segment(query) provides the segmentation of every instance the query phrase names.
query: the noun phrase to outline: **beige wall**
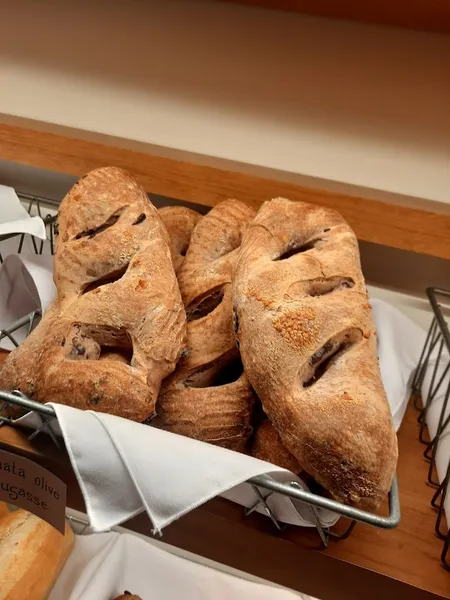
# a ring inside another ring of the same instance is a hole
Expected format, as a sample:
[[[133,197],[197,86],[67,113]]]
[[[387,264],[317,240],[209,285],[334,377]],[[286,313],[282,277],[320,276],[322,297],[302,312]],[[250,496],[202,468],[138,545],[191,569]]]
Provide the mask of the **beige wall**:
[[[132,138],[184,151],[226,158],[321,178],[450,203],[450,37],[309,18],[294,14],[209,2],[163,1],[73,2],[19,0],[0,7],[0,112]]]

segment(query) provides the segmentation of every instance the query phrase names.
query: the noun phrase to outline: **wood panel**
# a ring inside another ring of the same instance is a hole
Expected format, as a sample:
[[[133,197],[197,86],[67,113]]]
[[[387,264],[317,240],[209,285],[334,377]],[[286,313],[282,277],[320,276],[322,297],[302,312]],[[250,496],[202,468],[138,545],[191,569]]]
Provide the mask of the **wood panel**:
[[[337,542],[332,541],[326,550],[322,549],[316,533],[291,526],[282,534],[276,534],[269,520],[259,515],[243,521],[242,508],[222,499],[215,499],[185,516],[164,530],[163,541],[239,569],[326,600],[378,600],[382,597],[427,600],[434,598],[450,598],[450,575],[442,567],[439,559],[443,544],[434,534],[435,513],[429,505],[433,490],[425,484],[427,464],[422,456],[423,446],[418,443],[417,416],[415,409],[410,405],[399,433],[400,456],[398,469],[402,514],[401,526],[391,531],[384,531],[361,525],[357,526],[349,539]],[[30,444],[24,434],[4,426],[0,431],[0,447],[18,452],[43,464],[65,480],[69,487],[68,502],[73,509],[84,510],[79,489],[65,451],[58,452],[42,438]],[[142,515],[126,525],[149,536],[151,525],[146,516]]]
[[[354,229],[359,239],[366,241],[443,258],[450,259],[450,211],[439,213],[424,209],[352,196],[304,187],[294,184],[192,162],[186,162],[153,154],[142,144],[138,144],[139,150],[133,149],[131,141],[105,136],[94,136],[66,128],[57,128],[53,131],[45,130],[45,125],[37,123],[20,125],[3,122],[0,126],[0,158],[53,171],[80,176],[94,168],[107,165],[119,166],[131,171],[149,192],[211,206],[226,198],[233,197],[240,199],[257,208],[266,200],[282,195],[293,200],[301,200],[329,207],[340,211]]]
[[[319,16],[357,21],[369,23],[390,25],[420,30],[427,30],[439,32],[450,32],[450,2],[446,0],[412,0],[404,1],[382,0],[327,0],[221,0],[223,1],[244,4],[261,7],[293,11]]]

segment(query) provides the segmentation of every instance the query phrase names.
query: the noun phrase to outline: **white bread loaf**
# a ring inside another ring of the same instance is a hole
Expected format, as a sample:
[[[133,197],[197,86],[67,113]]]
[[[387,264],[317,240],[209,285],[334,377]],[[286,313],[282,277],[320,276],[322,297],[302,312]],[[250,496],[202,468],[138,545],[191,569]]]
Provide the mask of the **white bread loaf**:
[[[72,549],[75,537],[71,529],[66,524],[66,531],[64,536],[44,520],[27,511],[21,509],[12,512],[0,519],[0,600],[46,600],[62,568]]]

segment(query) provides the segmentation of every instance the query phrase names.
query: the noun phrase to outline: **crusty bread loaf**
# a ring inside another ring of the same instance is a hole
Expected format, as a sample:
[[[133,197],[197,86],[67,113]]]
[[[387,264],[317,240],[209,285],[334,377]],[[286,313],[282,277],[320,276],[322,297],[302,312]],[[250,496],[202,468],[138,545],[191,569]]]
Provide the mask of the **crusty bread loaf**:
[[[254,434],[251,452],[252,456],[259,459],[284,468],[296,474],[300,474],[303,470],[296,458],[285,448],[278,433],[273,426],[269,419],[264,419],[258,426]]]
[[[8,515],[9,514],[9,510],[8,505],[4,502],[0,502],[0,519]]]
[[[376,508],[389,490],[397,462],[397,443],[388,404],[381,380],[376,352],[376,335],[359,260],[358,244],[355,235],[341,216],[333,211],[304,203],[278,199],[264,204],[245,234],[235,272],[234,289],[234,304],[241,353],[246,373],[284,445],[310,474],[338,500],[368,508]]]
[[[193,370],[189,361],[184,361],[173,375],[163,385],[157,405],[157,416],[151,424],[168,431],[238,451],[242,451],[252,431],[251,418],[254,396],[246,376],[239,367],[240,359],[226,356],[221,360]]]
[[[159,209],[159,213],[162,219],[170,237],[170,247],[174,269],[177,274],[179,271],[186,255],[194,228],[203,215],[191,209],[181,206],[168,206]]]
[[[185,345],[186,324],[185,313],[171,259],[168,234],[158,212],[149,201],[144,191],[129,174],[118,168],[108,167],[93,171],[81,179],[62,201],[58,214],[59,235],[56,242],[54,278],[58,293],[55,315],[46,318],[23,346],[10,355],[0,375],[0,387],[16,387],[40,401],[63,403],[82,409],[95,409],[142,422],[152,415],[162,379],[173,371]]]
[[[75,537],[70,528],[66,525],[65,536],[42,519],[24,510],[20,510],[11,512],[0,520],[0,600],[45,600],[50,592],[60,572],[72,549]]]
[[[242,449],[251,433],[251,414],[253,402],[253,393],[246,376],[243,372],[232,326],[232,272],[243,233],[254,215],[250,208],[234,199],[219,204],[200,220],[193,233],[188,251],[178,276],[181,292],[186,306],[187,318],[188,353],[180,362],[174,374],[164,382],[158,402],[155,425],[170,431],[236,450]]]
[[[1,367],[6,359],[10,352],[11,351],[7,350],[0,348],[0,367]]]
[[[33,400],[37,400],[37,382],[39,367],[39,357],[43,339],[58,310],[58,302],[55,300],[49,307],[38,324],[28,337],[13,351],[8,355],[0,369],[0,389],[11,391],[12,390],[19,390],[29,398]],[[5,411],[5,415],[12,417],[19,417],[22,413],[21,409],[12,405],[8,405]]]

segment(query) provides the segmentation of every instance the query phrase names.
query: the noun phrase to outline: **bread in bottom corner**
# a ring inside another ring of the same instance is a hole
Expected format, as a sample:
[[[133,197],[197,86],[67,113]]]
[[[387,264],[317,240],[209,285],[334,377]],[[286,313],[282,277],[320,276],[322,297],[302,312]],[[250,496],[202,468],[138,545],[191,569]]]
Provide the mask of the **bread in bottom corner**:
[[[0,502],[0,519],[1,519],[9,514],[10,511],[9,510],[8,505],[4,502]]]
[[[0,600],[45,600],[49,594],[74,545],[75,536],[67,524],[64,536],[48,523],[30,512],[20,509],[12,512],[0,519]]]

